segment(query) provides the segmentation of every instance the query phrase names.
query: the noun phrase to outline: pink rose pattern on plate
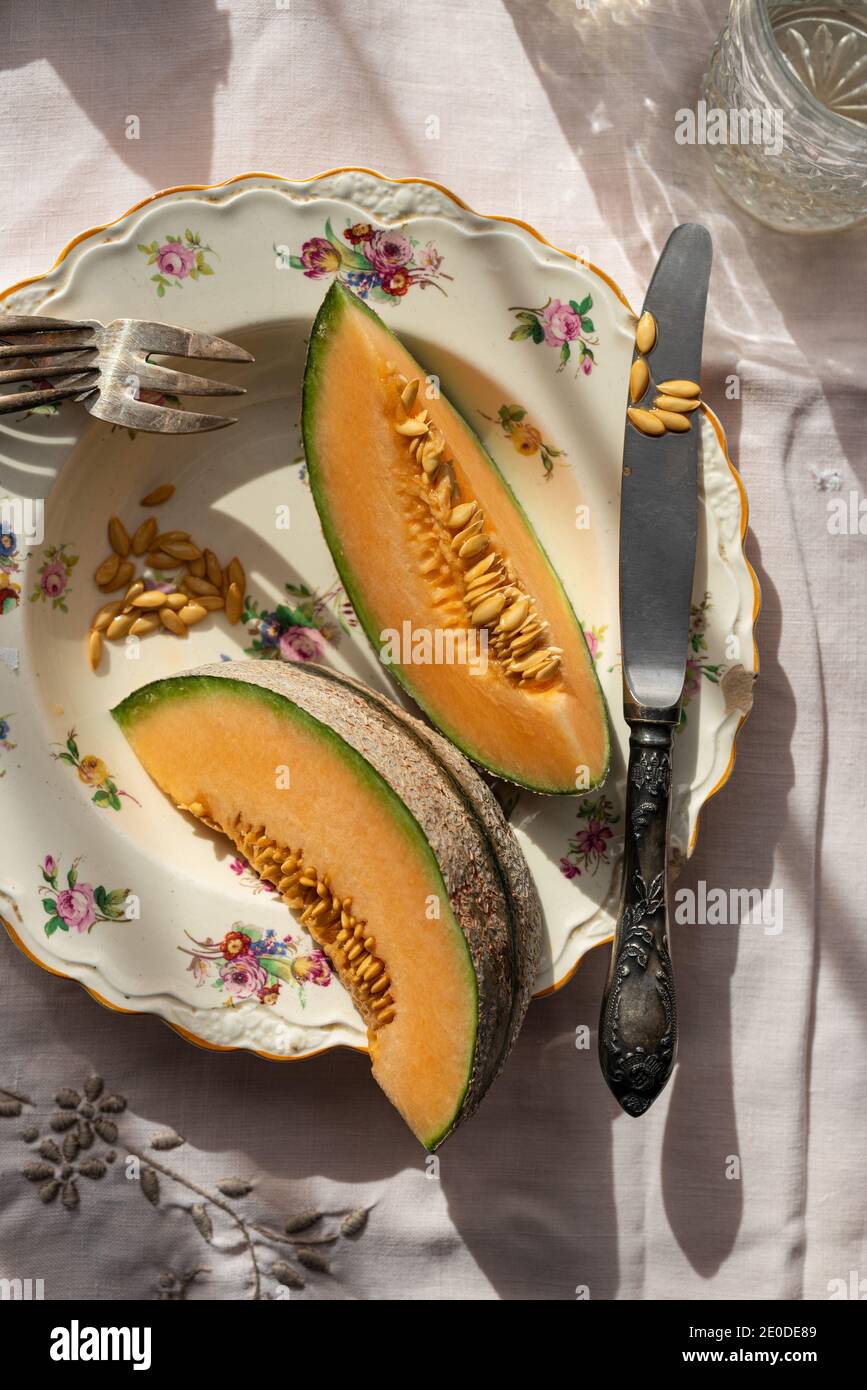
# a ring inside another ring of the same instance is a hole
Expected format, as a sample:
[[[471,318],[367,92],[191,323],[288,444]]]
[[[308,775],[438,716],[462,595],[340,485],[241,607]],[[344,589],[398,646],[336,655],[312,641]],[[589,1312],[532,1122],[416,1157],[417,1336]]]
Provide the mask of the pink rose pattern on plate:
[[[81,858],[75,859],[65,875],[65,885],[61,886],[59,860],[48,854],[40,867],[43,881],[39,888],[43,907],[48,916],[44,924],[45,935],[51,937],[57,930],[87,935],[98,922],[121,922],[129,920],[128,911],[129,888],[108,890],[101,885],[94,885],[80,880],[78,872]]]
[[[558,371],[562,371],[571,360],[576,362],[576,374],[590,375],[597,360],[594,350],[598,343],[593,320],[589,315],[593,305],[592,295],[587,294],[580,301],[552,298],[539,308],[511,306],[509,312],[514,314],[519,322],[509,335],[512,341],[530,340],[537,345],[546,345],[557,349],[559,353]]]
[[[58,546],[47,547],[43,551],[43,562],[37,571],[36,583],[30,597],[31,602],[50,602],[52,609],[68,612],[66,600],[70,593],[69,582],[80,557],[70,552],[68,543],[62,543]]]
[[[183,288],[183,281],[189,279],[195,281],[201,276],[211,276],[216,272],[205,257],[216,254],[211,247],[203,244],[200,235],[187,228],[182,235],[166,234],[164,241],[155,240],[148,244],[139,243],[136,249],[146,256],[148,266],[155,266],[155,272],[151,277],[159,297],[164,297],[168,288]]]
[[[237,921],[218,943],[209,937],[200,942],[187,934],[196,949],[177,948],[191,959],[187,967],[199,989],[208,984],[221,995],[225,1006],[232,1007],[249,1001],[272,1006],[277,1003],[283,983],[296,989],[302,1006],[306,1005],[305,990],[308,985],[327,987],[332,979],[331,966],[323,951],[305,941],[303,951],[292,933],[279,934],[275,929],[261,929]]]
[[[321,662],[327,654],[326,643],[335,643],[342,633],[357,625],[357,620],[341,585],[336,584],[320,595],[306,586],[287,583],[284,587],[289,598],[270,611],[262,607],[252,597],[246,597],[242,618],[252,639],[251,645],[244,649],[247,655],[254,658],[292,662]]]
[[[299,254],[294,254],[285,246],[274,246],[279,267],[300,270],[307,278],[317,279],[333,275],[360,297],[384,303],[397,303],[414,287],[425,288],[433,286],[445,294],[441,280],[452,280],[442,269],[443,258],[432,241],[424,244],[400,228],[382,228],[366,222],[346,226],[341,239],[328,219],[325,224],[324,235],[312,237],[303,243]]]

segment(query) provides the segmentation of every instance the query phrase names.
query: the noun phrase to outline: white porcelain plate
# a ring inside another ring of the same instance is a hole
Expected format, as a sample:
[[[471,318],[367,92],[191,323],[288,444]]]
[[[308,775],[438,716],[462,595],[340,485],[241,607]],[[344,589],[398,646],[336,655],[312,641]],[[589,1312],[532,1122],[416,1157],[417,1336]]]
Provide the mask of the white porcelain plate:
[[[213,368],[250,388],[225,406],[240,422],[224,430],[182,439],[111,429],[68,401],[51,414],[0,417],[0,500],[5,499],[0,561],[0,790],[6,832],[0,910],[13,935],[38,964],[79,981],[111,1007],[156,1013],[199,1042],[294,1058],[342,1043],[364,1048],[366,1035],[348,997],[296,922],[224,843],[174,810],[144,774],[109,715],[109,708],[136,687],[180,669],[224,657],[281,660],[319,659],[395,695],[344,600],[306,482],[297,420],[306,340],[317,307],[335,274],[368,297],[478,431],[527,510],[583,621],[612,716],[616,758],[604,791],[551,799],[499,789],[540,890],[548,930],[538,993],[564,982],[587,950],[610,937],[621,833],[626,729],[622,720],[617,599],[618,502],[626,389],[635,319],[621,294],[601,272],[556,250],[527,227],[473,214],[443,190],[419,181],[394,183],[368,171],[342,170],[299,184],[255,174],[216,188],[170,190],[76,241],[49,274],[6,293],[0,311],[74,318],[148,317],[226,336],[255,353],[255,367]],[[755,668],[753,630],[758,590],[742,549],[746,503],[717,421],[702,418],[702,506],[685,716],[676,749],[673,834],[681,855],[691,852],[701,805],[727,779]],[[138,499],[167,480],[177,491],[156,514],[161,529],[184,529],[224,560],[238,554],[248,575],[244,618],[234,628],[218,613],[178,640],[167,633],[110,646],[96,675],[87,667],[86,634],[101,597],[92,576],[107,552],[106,520],[116,513],[131,532],[147,514]],[[257,968],[237,972],[220,945],[232,929],[252,937]]]

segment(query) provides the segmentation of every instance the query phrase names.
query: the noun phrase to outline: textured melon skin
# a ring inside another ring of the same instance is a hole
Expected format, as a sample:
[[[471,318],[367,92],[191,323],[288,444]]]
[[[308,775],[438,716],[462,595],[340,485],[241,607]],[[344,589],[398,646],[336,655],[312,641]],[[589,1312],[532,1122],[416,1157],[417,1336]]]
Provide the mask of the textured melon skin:
[[[324,298],[314,322],[309,343],[302,394],[302,432],[309,479],[322,530],[346,592],[369,641],[378,652],[383,646],[382,637],[365,601],[360,577],[353,571],[331,517],[318,458],[315,431],[318,398],[327,362],[329,336],[349,305],[368,316],[396,342],[400,342],[378,315],[363,301],[335,280]],[[599,772],[586,781],[585,790],[601,786],[607,777],[612,752],[606,702],[582,630],[563,585],[535,534],[525,513],[497,465],[463,417],[458,417],[469,438],[499,481],[506,497],[536,542],[539,559],[544,563],[559,593],[564,612],[570,616],[586,658],[586,666],[604,735],[604,754]],[[390,662],[386,669],[441,731],[468,757],[497,776],[532,791],[548,795],[576,795],[575,780],[559,785],[517,775],[512,768],[500,765],[480,756],[454,725],[447,727],[444,718],[422,698],[406,667]]]
[[[358,753],[399,798],[419,826],[437,862],[453,914],[463,934],[476,982],[477,1000],[476,1038],[467,1084],[450,1123],[439,1133],[422,1139],[431,1152],[474,1111],[507,1059],[526,1011],[542,947],[541,905],[522,854],[490,790],[448,742],[361,684],[320,667],[256,662],[219,662],[141,688],[112,712],[122,728],[135,715],[136,707],[161,698],[182,698],[183,682],[202,677],[247,685],[286,699],[326,727]]]
[[[502,875],[509,904],[518,982],[505,1047],[498,1070],[502,1068],[520,1029],[532,994],[543,944],[542,913],[537,891],[522,851],[491,790],[459,750],[441,734],[391,700],[352,678],[320,666],[322,674],[380,710],[388,721],[397,719],[405,730],[437,760],[454,782],[474,814],[478,816],[491,843]]]

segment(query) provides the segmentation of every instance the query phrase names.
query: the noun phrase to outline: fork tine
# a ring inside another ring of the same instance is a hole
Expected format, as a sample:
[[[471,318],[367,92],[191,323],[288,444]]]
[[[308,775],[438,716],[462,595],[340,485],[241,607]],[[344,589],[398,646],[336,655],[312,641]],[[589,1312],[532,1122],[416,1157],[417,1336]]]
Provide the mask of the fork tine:
[[[124,394],[118,397],[108,397],[97,395],[82,403],[91,415],[97,418],[141,431],[174,434],[188,434],[222,428],[237,422],[234,418],[183,411],[139,401]]]
[[[98,366],[86,364],[77,365],[73,363],[67,362],[62,364],[52,365],[42,365],[0,370],[0,386],[21,381],[28,381],[36,377],[45,380],[60,377],[67,377],[77,374],[86,375],[100,372]]]
[[[233,384],[225,383],[163,367],[146,361],[135,369],[141,387],[178,395],[222,396],[246,394],[246,388]]]
[[[95,351],[97,346],[92,337],[88,340],[81,336],[59,335],[52,333],[46,333],[29,341],[19,340],[8,345],[3,344],[3,330],[0,326],[0,359],[10,359],[20,357],[33,357],[71,352],[79,352],[87,350]]]
[[[32,331],[50,330],[55,331],[68,331],[86,329],[93,331],[94,325],[85,321],[69,321],[47,317],[23,315],[12,315],[4,316],[0,315],[0,337]]]
[[[126,346],[135,346],[148,353],[154,354],[240,362],[251,362],[255,360],[251,354],[224,339],[203,333],[198,333],[174,326],[156,323],[138,322],[134,320],[118,320],[106,326],[106,333],[109,340],[116,334],[124,338]]]
[[[96,383],[80,381],[60,388],[42,389],[30,392],[15,393],[0,396],[0,415],[20,410],[30,410],[46,404],[76,397],[96,389]]]

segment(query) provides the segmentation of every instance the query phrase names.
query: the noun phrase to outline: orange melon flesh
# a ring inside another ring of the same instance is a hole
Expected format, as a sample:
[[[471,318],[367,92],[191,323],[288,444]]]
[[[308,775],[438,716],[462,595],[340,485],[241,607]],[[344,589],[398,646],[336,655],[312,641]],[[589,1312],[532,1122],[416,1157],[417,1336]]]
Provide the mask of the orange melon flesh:
[[[325,534],[347,592],[369,637],[379,648],[408,621],[414,630],[469,629],[467,609],[454,596],[434,597],[430,580],[419,570],[430,547],[423,507],[416,498],[420,469],[408,451],[408,440],[395,431],[395,373],[425,382],[425,372],[371,310],[336,284],[322,306],[312,337],[305,380],[304,435],[309,476]],[[609,742],[604,704],[583,633],[556,574],[505,480],[472,432],[444,398],[428,400],[422,388],[413,412],[424,407],[445,438],[460,499],[475,499],[484,514],[492,549],[506,559],[550,629],[547,640],[562,650],[560,676],[541,690],[518,684],[490,654],[484,674],[471,674],[467,664],[433,660],[388,666],[390,670],[442,731],[473,759],[495,773],[536,790],[574,794],[578,777],[584,786],[597,784],[607,773]]]
[[[477,1024],[477,987],[465,939],[451,911],[439,866],[420,828],[401,800],[365,759],[327,727],[291,703],[257,687],[223,680],[181,677],[149,686],[127,698],[113,713],[147,772],[178,807],[203,806],[206,819],[231,837],[239,825],[254,824],[281,847],[303,851],[303,861],[327,875],[337,895],[352,898],[352,914],[364,920],[389,973],[396,1012],[392,1022],[368,1030],[374,1077],[422,1143],[431,1148],[453,1122],[468,1086]],[[434,897],[440,905],[440,920],[430,921],[424,909]],[[289,768],[290,787],[278,787],[279,767]]]

